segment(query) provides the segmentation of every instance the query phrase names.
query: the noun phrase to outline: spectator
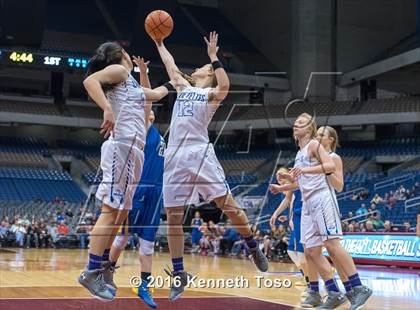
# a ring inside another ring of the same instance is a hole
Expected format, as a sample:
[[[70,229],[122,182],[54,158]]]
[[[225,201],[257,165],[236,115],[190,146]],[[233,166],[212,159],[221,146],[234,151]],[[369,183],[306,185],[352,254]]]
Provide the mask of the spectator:
[[[355,230],[354,225],[350,223],[349,225],[348,223],[347,230],[349,232],[355,232]]]
[[[356,211],[356,216],[359,216],[364,215],[368,213],[368,211],[365,204],[363,203]]]
[[[58,211],[57,213],[56,222],[59,223],[60,223],[60,222],[65,220],[65,215],[64,211]]]
[[[412,230],[411,225],[409,221],[405,221],[403,224],[403,232],[412,232],[415,230]]]
[[[222,254],[226,254],[226,251],[230,253],[234,243],[235,242],[239,240],[239,236],[236,230],[232,227],[230,222],[227,222],[226,228],[222,237],[220,240],[220,247]]]
[[[74,217],[73,216],[73,213],[71,209],[67,209],[67,211],[65,213],[66,216],[70,218]]]
[[[15,234],[16,236],[16,242],[17,242],[19,247],[22,248],[24,243],[27,231],[26,230],[23,224],[18,224],[17,227]]]
[[[194,252],[198,251],[199,247],[199,242],[203,235],[200,231],[199,229],[200,227],[203,223],[203,219],[202,219],[199,211],[196,211],[194,217],[191,222],[192,231],[191,232],[192,244],[193,248],[193,252]]]
[[[221,237],[218,226],[212,221],[209,221],[209,230],[211,238],[210,237],[211,248],[212,252],[216,255],[220,254],[220,241]]]
[[[387,219],[384,223],[384,232],[391,232],[392,230],[392,226],[390,221],[388,220]]]
[[[86,222],[82,221],[78,227],[76,229],[76,233],[78,236],[78,237],[80,244],[80,248],[84,249],[86,248],[88,236],[89,236]]]
[[[372,220],[373,225],[376,230],[382,230],[384,227],[384,223],[379,212],[376,212],[374,216],[373,217],[373,222]]]
[[[54,248],[55,246],[55,244],[59,237],[57,226],[57,225],[55,222],[54,224],[47,226],[49,236],[50,234],[51,244]]]
[[[59,236],[66,236],[69,232],[69,228],[65,223],[64,221],[61,221],[59,227],[58,225],[57,229]]]
[[[348,218],[352,218],[354,215],[352,211],[349,211],[348,214]]]
[[[375,195],[371,201],[371,204],[377,205],[383,203],[383,199],[378,195],[380,194],[375,194]]]
[[[394,192],[393,194],[391,190],[391,194],[392,193],[389,198],[388,207],[389,209],[393,209],[396,206],[397,200],[394,194]]]

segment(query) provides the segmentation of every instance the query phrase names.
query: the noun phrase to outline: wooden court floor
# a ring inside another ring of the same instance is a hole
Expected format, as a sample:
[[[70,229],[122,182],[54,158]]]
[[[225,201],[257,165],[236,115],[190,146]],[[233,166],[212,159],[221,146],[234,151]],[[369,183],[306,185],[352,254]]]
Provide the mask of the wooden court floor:
[[[196,286],[187,289],[182,299],[176,302],[182,308],[183,300],[213,298],[226,298],[245,297],[249,300],[266,301],[275,309],[299,308],[300,295],[304,288],[301,283],[302,279],[293,264],[270,263],[269,272],[263,274],[257,271],[248,260],[216,257],[209,257],[186,254],[185,259],[185,269],[197,277],[194,282]],[[22,300],[35,300],[42,299],[46,302],[59,299],[67,300],[76,299],[89,300],[90,296],[86,290],[79,286],[77,279],[87,260],[87,250],[45,249],[0,249],[0,310],[3,302],[7,301],[8,309]],[[363,309],[420,309],[420,283],[419,270],[406,270],[374,268],[365,267],[360,270],[361,280],[374,290],[374,294]],[[139,274],[139,265],[136,251],[126,250],[119,262],[120,267],[114,277],[119,288],[116,299],[136,298],[131,289],[130,279]],[[171,263],[168,253],[154,253],[153,274],[156,278],[157,287],[154,292],[157,303],[168,305],[167,298],[168,294],[167,277],[162,269]],[[348,309],[347,303],[339,309]],[[223,301],[218,308],[223,306]]]

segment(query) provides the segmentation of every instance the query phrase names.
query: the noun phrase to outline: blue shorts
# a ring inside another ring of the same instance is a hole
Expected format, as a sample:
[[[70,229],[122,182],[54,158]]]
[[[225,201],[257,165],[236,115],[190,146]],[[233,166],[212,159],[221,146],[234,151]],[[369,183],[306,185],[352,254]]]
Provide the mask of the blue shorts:
[[[293,251],[304,253],[304,249],[302,243],[300,242],[301,238],[301,231],[300,227],[301,223],[301,215],[294,214],[293,217],[293,223],[294,229],[292,230],[291,231],[289,243],[288,250]]]
[[[133,200],[133,206],[129,213],[127,218],[122,225],[121,230],[121,235],[132,234],[130,235],[137,234],[139,238],[149,241],[154,242],[155,238],[160,222],[160,216],[163,206],[162,189],[162,185],[142,185],[137,190]]]

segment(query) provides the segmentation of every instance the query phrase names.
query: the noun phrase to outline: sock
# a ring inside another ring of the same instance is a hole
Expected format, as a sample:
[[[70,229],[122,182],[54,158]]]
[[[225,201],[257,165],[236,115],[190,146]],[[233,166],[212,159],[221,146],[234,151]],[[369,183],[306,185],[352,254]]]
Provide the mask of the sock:
[[[244,237],[244,239],[246,242],[247,246],[251,249],[256,248],[257,244],[257,243],[251,234],[250,236],[246,237]]]
[[[177,258],[173,258],[172,261],[174,272],[183,271],[184,269],[183,261],[183,257],[179,257]]]
[[[343,283],[343,284],[345,288],[346,292],[349,292],[352,288],[350,281],[349,280],[344,282]]]
[[[149,283],[151,274],[150,272],[141,272],[141,277],[142,281],[147,282],[145,283]]]
[[[89,257],[88,270],[92,270],[99,269],[101,266],[102,261],[102,257],[89,253]]]
[[[351,287],[360,286],[362,285],[361,281],[359,277],[358,273],[355,273],[355,274],[348,277],[348,279],[351,285]]]
[[[325,285],[327,289],[329,292],[332,291],[339,292],[338,286],[337,285],[334,280],[335,279],[331,279],[326,281],[325,280]]]
[[[110,261],[109,260],[110,249],[105,249],[104,253],[102,257],[102,261],[106,262]]]
[[[317,281],[313,282],[310,282],[310,289],[315,292],[319,292],[319,282]]]
[[[311,288],[310,283],[309,277],[307,276],[305,276],[305,280],[308,288]]]

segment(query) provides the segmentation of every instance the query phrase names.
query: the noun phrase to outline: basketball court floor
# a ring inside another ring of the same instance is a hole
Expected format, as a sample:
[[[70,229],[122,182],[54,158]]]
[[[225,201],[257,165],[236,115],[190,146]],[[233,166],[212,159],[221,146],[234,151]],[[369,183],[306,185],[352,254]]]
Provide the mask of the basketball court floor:
[[[131,291],[130,279],[139,274],[139,266],[136,251],[126,250],[119,262],[121,266],[114,277],[119,288],[116,300],[105,303],[90,297],[89,293],[77,283],[77,279],[87,260],[87,250],[45,249],[0,249],[0,309],[34,310],[65,309],[148,309]],[[293,264],[270,263],[269,272],[263,274],[258,272],[248,260],[228,258],[199,256],[189,254],[185,256],[185,266],[188,271],[197,277],[194,283],[196,287],[188,288],[180,300],[173,302],[168,301],[167,275],[162,270],[171,262],[168,253],[154,253],[153,274],[156,278],[156,285],[163,287],[155,289],[153,294],[158,305],[158,309],[201,309],[299,309],[300,295],[304,288],[300,275]],[[359,271],[363,282],[373,289],[374,294],[364,308],[368,310],[379,309],[420,309],[420,270],[385,268],[374,266],[362,266]],[[348,309],[349,304],[345,304],[338,309]],[[289,279],[292,287],[278,287],[279,285],[290,286]]]

